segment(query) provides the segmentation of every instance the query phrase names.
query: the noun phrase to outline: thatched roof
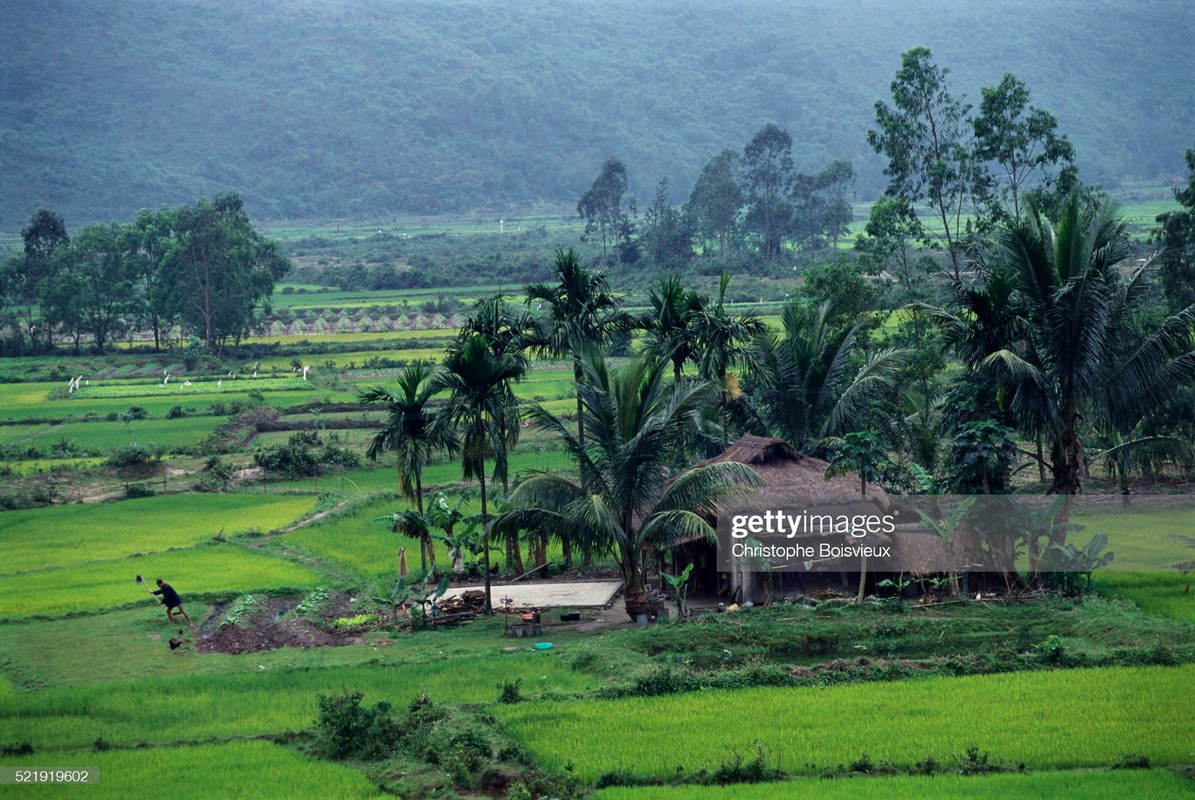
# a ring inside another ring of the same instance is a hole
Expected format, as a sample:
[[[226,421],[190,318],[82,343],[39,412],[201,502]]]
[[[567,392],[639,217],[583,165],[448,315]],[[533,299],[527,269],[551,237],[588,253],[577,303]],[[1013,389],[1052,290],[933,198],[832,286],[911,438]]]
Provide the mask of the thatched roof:
[[[858,475],[849,473],[827,478],[828,463],[819,459],[802,455],[782,439],[745,435],[720,455],[702,462],[704,464],[731,461],[751,466],[760,476],[766,484],[756,493],[760,495],[776,495],[818,497],[847,497],[860,498],[860,480]],[[867,496],[884,502],[888,495],[879,485],[867,483]]]

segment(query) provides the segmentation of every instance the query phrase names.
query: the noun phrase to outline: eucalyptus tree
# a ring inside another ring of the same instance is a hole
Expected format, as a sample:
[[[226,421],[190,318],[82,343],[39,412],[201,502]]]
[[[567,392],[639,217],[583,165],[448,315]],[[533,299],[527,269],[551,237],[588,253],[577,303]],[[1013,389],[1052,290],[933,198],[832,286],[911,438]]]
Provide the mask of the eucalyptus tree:
[[[980,164],[990,164],[995,173],[985,170],[980,173],[978,197],[990,224],[1004,220],[1020,221],[1024,208],[1024,198],[1031,183],[1037,193],[1060,192],[1067,195],[1077,182],[1077,169],[1074,164],[1074,148],[1065,135],[1057,134],[1057,119],[1047,111],[1029,105],[1030,93],[1024,82],[1007,72],[996,87],[982,87],[979,112],[972,122],[975,139],[975,153]]]
[[[51,275],[56,252],[69,244],[70,239],[63,219],[55,212],[40,207],[21,231],[23,252],[6,260],[3,281],[10,304],[15,308],[16,338],[23,345],[24,337],[28,336],[31,351],[36,352],[42,344],[49,345],[51,341],[51,329],[43,318],[42,293]]]
[[[868,142],[876,152],[887,157],[888,164],[883,173],[890,178],[885,196],[899,199],[911,206],[925,202],[942,231],[934,234],[945,246],[955,278],[960,276],[962,240],[973,194],[979,175],[967,118],[970,107],[950,92],[947,80],[949,71],[933,62],[931,51],[924,47],[914,47],[902,55],[901,67],[891,85],[892,105],[879,101],[874,105],[878,130],[868,130]]]
[[[650,206],[645,210],[640,243],[655,265],[662,268],[673,268],[682,267],[688,262],[692,255],[691,233],[686,220],[682,213],[670,205],[668,198],[668,178],[661,178],[657,186],[656,194]]]
[[[59,249],[55,256],[51,279],[43,283],[43,291],[51,316],[57,308],[64,321],[69,320],[79,331],[90,335],[96,352],[102,354],[110,341],[124,333],[135,310],[134,286],[137,276],[127,249],[125,226],[96,224],[83,229],[67,247]]]
[[[619,370],[611,370],[602,354],[591,347],[583,361],[586,380],[577,386],[590,439],[582,442],[565,423],[536,404],[527,415],[537,427],[556,434],[589,482],[586,486],[560,473],[537,472],[517,485],[510,496],[512,507],[495,521],[495,526],[543,530],[589,542],[613,552],[625,585],[624,606],[632,619],[647,612],[646,573],[650,552],[693,537],[712,538],[714,533],[708,520],[716,515],[718,501],[731,493],[761,485],[758,475],[744,464],[724,462],[692,467],[673,476],[668,468],[677,445],[697,423],[699,409],[718,389],[707,381],[684,381],[678,384],[665,381],[667,362],[638,357]]]
[[[695,235],[702,244],[706,257],[715,253],[710,243],[716,244],[716,255],[723,259],[728,255],[737,232],[740,212],[744,204],[744,197],[738,178],[741,162],[739,154],[731,149],[725,149],[710,160],[702,169],[685,205],[683,213]]]
[[[513,355],[493,353],[484,335],[475,333],[460,339],[446,354],[442,369],[433,383],[435,390],[447,390],[450,394],[445,414],[449,420],[460,428],[463,477],[467,480],[475,479],[479,481],[485,576],[485,611],[492,614],[486,459],[493,457],[496,475],[505,474],[507,466],[507,449],[501,426],[508,410],[508,382],[520,380],[526,371],[525,363]]]
[[[803,452],[819,452],[829,437],[857,430],[870,399],[891,386],[894,374],[907,355],[902,350],[882,349],[867,355],[858,367],[854,360],[863,324],[859,320],[845,327],[832,325],[833,306],[827,301],[813,308],[795,299],[787,303],[782,310],[780,332],[762,332],[756,335],[746,353],[752,399],[765,426],[773,433]]]
[[[790,134],[773,123],[767,123],[745,147],[742,160],[745,199],[748,207],[745,224],[750,228],[758,231],[761,237],[760,252],[765,259],[779,255],[782,242],[791,222],[793,210],[789,197],[793,179],[792,138]]]
[[[435,450],[442,450],[452,457],[460,451],[459,440],[442,415],[438,415],[431,407],[431,400],[436,391],[435,365],[426,361],[416,361],[406,366],[398,377],[396,393],[382,387],[367,388],[358,394],[362,403],[382,405],[387,415],[387,423],[371,440],[366,451],[367,458],[374,461],[385,451],[396,453],[396,469],[399,487],[404,498],[415,503],[419,516],[424,514],[422,474]],[[429,562],[434,566],[434,547],[425,528],[421,533],[421,565],[425,571]]]
[[[139,285],[138,297],[142,307],[139,315],[153,332],[155,352],[160,350],[174,322],[174,317],[167,296],[162,267],[166,257],[174,245],[175,209],[166,208],[155,212],[142,209],[132,223],[126,227],[126,246],[135,269],[139,276]]]
[[[578,214],[585,220],[585,235],[597,233],[601,243],[604,260],[611,242],[625,243],[631,232],[631,219],[636,211],[633,198],[624,210],[623,199],[628,187],[627,166],[620,160],[612,156],[604,162],[590,189],[583,194],[577,205]]]

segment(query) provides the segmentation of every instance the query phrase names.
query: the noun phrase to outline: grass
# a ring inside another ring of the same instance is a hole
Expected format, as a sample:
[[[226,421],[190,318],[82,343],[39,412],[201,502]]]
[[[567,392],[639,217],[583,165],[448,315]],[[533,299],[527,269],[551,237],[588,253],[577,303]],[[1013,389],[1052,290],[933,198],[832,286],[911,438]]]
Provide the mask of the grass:
[[[1109,572],[1095,573],[1094,587],[1101,595],[1126,599],[1136,604],[1142,611],[1155,616],[1195,623],[1195,595],[1190,588],[1195,579],[1192,575],[1183,576],[1176,572],[1130,573]]]
[[[170,786],[166,792],[174,799],[224,797],[230,800],[287,800],[298,797],[332,797],[345,800],[383,796],[377,788],[359,772],[344,766],[308,758],[292,750],[262,740],[193,746],[181,745],[133,751],[114,750],[57,756],[59,762],[98,769],[99,782],[83,786],[23,786],[16,791],[24,798],[85,796],[94,800],[124,800],[146,794],[148,787]],[[0,757],[0,765],[46,766],[46,755]]]
[[[828,780],[810,779],[729,787],[680,787],[608,788],[594,793],[591,800],[720,800],[732,794],[735,800],[773,800],[778,797],[815,800],[856,800],[861,797],[877,800],[921,800],[932,797],[965,798],[969,800],[1040,800],[1044,798],[1074,798],[1078,800],[1121,800],[1132,797],[1156,800],[1175,800],[1192,797],[1191,780],[1169,770],[1126,770],[1122,771],[1061,771],[1021,774],[858,777]]]
[[[1111,766],[1132,750],[1161,765],[1190,763],[1195,752],[1195,721],[1184,698],[1190,698],[1195,665],[1176,667],[1109,668],[932,679],[908,682],[787,689],[751,689],[605,701],[543,702],[498,708],[500,718],[549,768],[559,770],[571,762],[577,775],[590,781],[614,769],[661,777],[718,765],[732,749],[745,750],[761,743],[788,773],[825,769],[867,753],[872,761],[886,761],[905,769],[929,757],[945,763],[975,745],[997,762],[1046,769]]]
[[[313,500],[310,496],[229,494],[193,494],[128,500],[115,504],[72,504],[43,509],[5,512],[0,518],[0,539],[6,552],[0,575],[57,567],[66,568],[101,561],[191,547],[221,534],[229,536],[250,531],[266,532],[298,520],[312,511]]]

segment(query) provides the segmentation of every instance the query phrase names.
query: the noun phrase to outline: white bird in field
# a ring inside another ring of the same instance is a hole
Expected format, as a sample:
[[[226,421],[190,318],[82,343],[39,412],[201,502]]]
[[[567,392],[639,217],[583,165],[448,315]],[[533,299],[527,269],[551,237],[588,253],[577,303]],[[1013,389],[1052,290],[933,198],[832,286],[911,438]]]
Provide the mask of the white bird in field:
[[[303,380],[306,381],[308,373],[309,367],[304,366],[303,371]]]

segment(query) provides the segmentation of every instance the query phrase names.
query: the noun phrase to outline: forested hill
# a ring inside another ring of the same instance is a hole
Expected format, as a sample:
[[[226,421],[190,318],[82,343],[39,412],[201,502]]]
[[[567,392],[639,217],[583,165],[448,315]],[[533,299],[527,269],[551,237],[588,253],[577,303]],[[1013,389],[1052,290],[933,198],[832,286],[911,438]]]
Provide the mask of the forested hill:
[[[0,230],[16,230],[39,205],[57,209],[73,227],[86,221],[128,219],[139,208],[183,203],[223,190],[239,190],[254,218],[345,217],[574,205],[608,155],[623,159],[642,207],[660,177],[669,177],[675,201],[683,200],[702,165],[724,147],[740,149],[767,121],[792,133],[797,170],[820,169],[830,157],[853,160],[864,197],[882,188],[881,163],[865,143],[876,99],[886,99],[903,51],[924,44],[951,73],[953,91],[973,101],[1008,70],[1028,83],[1034,104],[1051,110],[1076,146],[1083,179],[1113,187],[1128,179],[1155,180],[1182,173],[1182,153],[1195,136],[1194,4],[1186,0],[889,0],[514,0],[335,0],[228,2],[221,0],[0,0]]]

